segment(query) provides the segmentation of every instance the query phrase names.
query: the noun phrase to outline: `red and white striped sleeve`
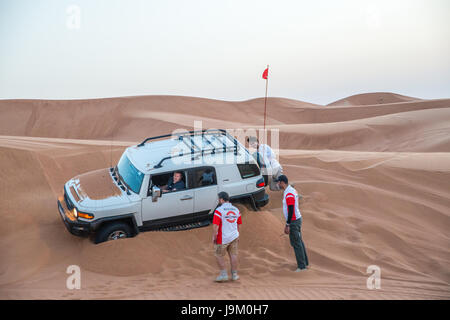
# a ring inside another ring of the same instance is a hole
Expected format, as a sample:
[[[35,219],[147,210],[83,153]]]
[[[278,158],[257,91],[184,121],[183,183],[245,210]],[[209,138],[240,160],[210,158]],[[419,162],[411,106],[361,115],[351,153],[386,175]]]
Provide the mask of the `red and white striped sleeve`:
[[[222,223],[221,212],[217,210],[215,210],[213,220],[213,224],[220,225]]]
[[[242,224],[241,214],[238,210],[239,219],[238,217],[237,223],[238,225]]]
[[[286,199],[286,205],[295,205],[295,197],[293,193],[290,193],[286,194],[285,201]]]

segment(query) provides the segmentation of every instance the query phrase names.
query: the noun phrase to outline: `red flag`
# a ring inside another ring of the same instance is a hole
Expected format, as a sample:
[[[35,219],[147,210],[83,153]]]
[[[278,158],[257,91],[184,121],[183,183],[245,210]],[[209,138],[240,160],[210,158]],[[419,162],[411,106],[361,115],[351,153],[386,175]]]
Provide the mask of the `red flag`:
[[[262,76],[263,79],[268,79],[268,68],[266,68],[263,73]]]

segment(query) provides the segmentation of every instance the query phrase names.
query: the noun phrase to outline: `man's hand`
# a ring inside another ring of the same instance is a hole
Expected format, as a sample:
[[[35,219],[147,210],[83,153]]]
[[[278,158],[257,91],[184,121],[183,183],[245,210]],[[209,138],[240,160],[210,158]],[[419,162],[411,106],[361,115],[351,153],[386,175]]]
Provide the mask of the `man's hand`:
[[[217,236],[215,235],[213,235],[212,240],[214,245],[215,245],[217,240]]]
[[[286,225],[284,231],[285,234],[289,234],[290,230],[290,229],[289,225]]]

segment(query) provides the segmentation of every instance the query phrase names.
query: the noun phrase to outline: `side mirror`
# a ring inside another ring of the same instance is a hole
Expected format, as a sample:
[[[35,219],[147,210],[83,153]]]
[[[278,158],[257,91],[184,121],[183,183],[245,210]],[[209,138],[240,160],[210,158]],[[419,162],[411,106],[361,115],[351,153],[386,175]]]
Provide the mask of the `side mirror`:
[[[152,189],[152,202],[156,202],[157,200],[157,198],[161,197],[161,189],[158,187],[157,186],[153,186]]]

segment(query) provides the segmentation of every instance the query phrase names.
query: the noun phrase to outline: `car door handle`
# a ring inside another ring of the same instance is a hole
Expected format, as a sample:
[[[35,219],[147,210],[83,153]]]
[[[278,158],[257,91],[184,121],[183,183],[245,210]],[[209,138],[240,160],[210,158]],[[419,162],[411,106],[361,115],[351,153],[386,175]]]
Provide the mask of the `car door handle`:
[[[181,197],[180,200],[188,200],[194,198],[192,196],[188,195],[186,197],[185,195],[182,199]]]

